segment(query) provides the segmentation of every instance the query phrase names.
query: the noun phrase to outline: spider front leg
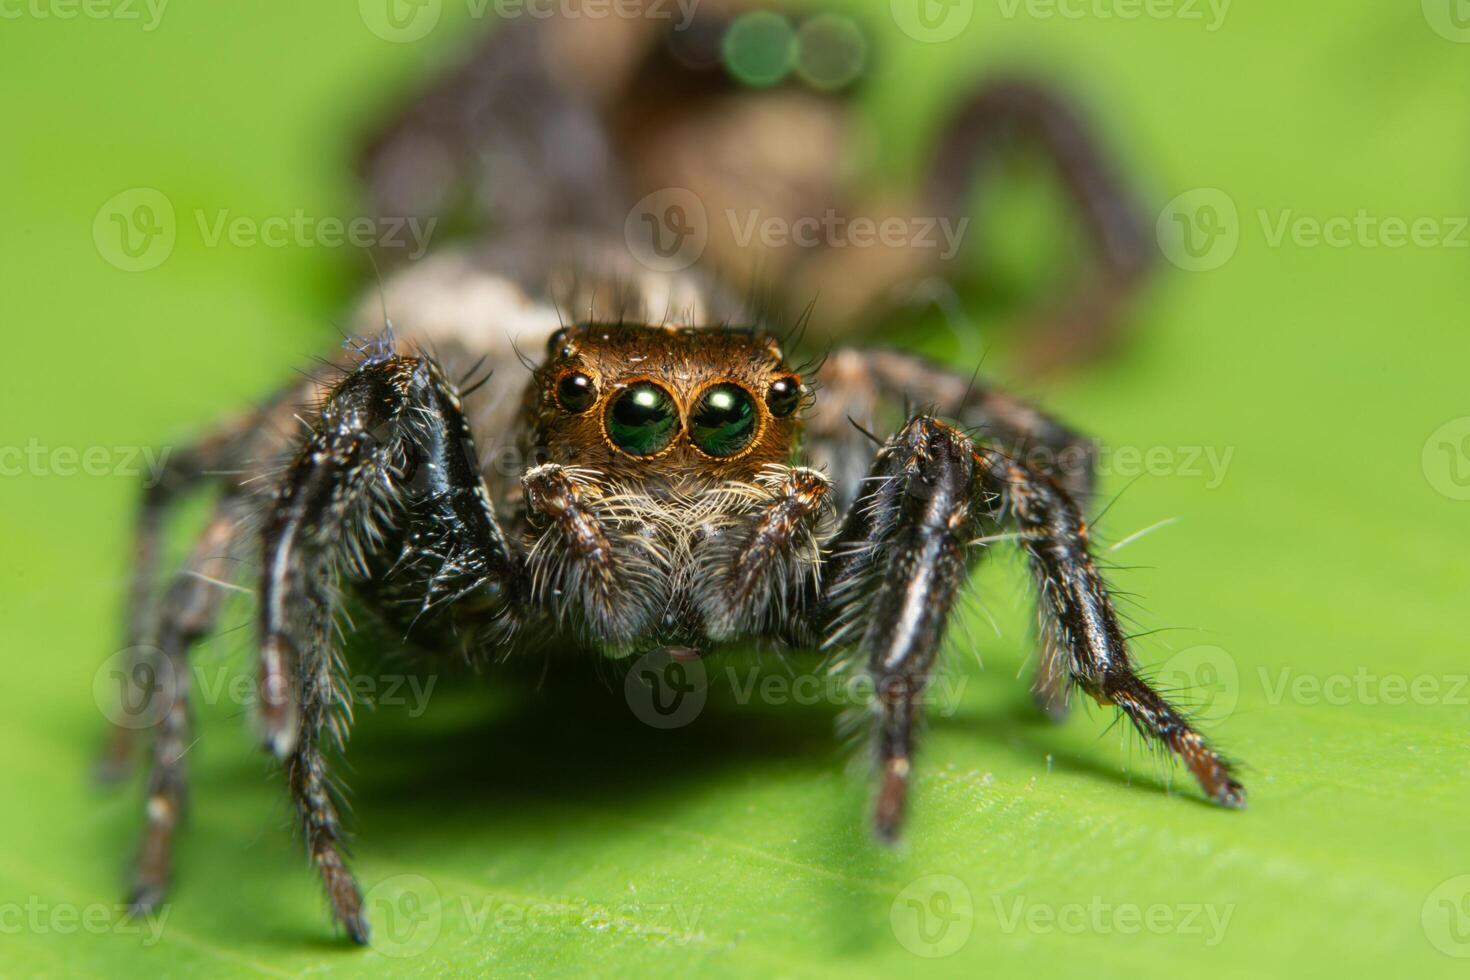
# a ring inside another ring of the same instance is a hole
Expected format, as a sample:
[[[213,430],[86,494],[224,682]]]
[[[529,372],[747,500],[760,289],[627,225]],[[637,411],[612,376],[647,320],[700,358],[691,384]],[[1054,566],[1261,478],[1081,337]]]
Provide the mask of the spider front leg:
[[[474,456],[473,443],[456,394],[430,361],[393,355],[368,360],[334,389],[324,406],[312,434],[286,474],[264,523],[259,623],[261,651],[259,688],[260,716],[269,750],[284,761],[308,852],[325,885],[335,916],[355,942],[365,943],[369,932],[359,890],[342,856],[342,833],[322,743],[324,728],[342,742],[346,719],[333,710],[345,701],[336,684],[337,655],[330,638],[340,575],[366,578],[389,538],[403,542],[397,566],[436,562],[454,578],[455,595],[477,590],[509,614],[522,590],[521,565],[496,525]],[[428,577],[430,597],[442,582],[436,572]]]
[[[1117,705],[1144,737],[1159,741],[1183,760],[1206,794],[1217,804],[1234,808],[1245,807],[1246,791],[1234,778],[1229,763],[1212,749],[1181,713],[1137,675],[1106,586],[1091,554],[1087,524],[1077,505],[1054,480],[994,450],[980,447],[975,455],[979,484],[991,495],[996,516],[1016,526],[1038,582],[1047,649],[1055,652],[1072,680],[1102,705]]]
[[[915,417],[880,450],[867,480],[830,552],[827,574],[828,647],[854,642],[865,658],[877,693],[877,747],[880,784],[874,817],[876,833],[883,839],[895,840],[901,827],[922,700],[955,598],[967,575],[969,543],[986,511],[977,503],[972,445],[969,438],[933,418]]]
[[[830,646],[854,643],[865,656],[877,691],[877,746],[880,783],[874,825],[883,839],[896,839],[903,818],[921,702],[957,592],[967,575],[969,542],[983,529],[1005,522],[1017,524],[1037,577],[1048,628],[1047,645],[1063,654],[1069,676],[1101,703],[1118,705],[1144,736],[1159,740],[1183,759],[1211,800],[1227,806],[1244,806],[1245,793],[1225,762],[1171,705],[1136,675],[1106,587],[1089,551],[1086,524],[1077,505],[1054,479],[993,449],[975,446],[970,438],[943,422],[921,415],[885,444],[830,553],[826,601]]]
[[[1097,448],[1093,441],[1018,396],[970,374],[959,373],[943,365],[915,355],[895,350],[840,348],[829,355],[815,376],[816,383],[832,393],[819,403],[808,427],[808,443],[816,459],[839,476],[839,486],[857,487],[870,462],[871,444],[865,432],[883,429],[883,417],[897,410],[895,406],[923,405],[942,417],[953,418],[982,439],[1057,481],[1074,502],[1085,509],[1095,488]],[[1034,700],[1054,721],[1066,718],[1070,676],[1060,664],[1060,653],[1044,641],[1033,686]]]

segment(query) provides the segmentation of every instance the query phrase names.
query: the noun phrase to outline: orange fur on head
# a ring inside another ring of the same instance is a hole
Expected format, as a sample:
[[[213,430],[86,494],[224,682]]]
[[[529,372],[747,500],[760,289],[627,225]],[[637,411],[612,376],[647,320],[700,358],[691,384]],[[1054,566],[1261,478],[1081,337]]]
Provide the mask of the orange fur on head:
[[[800,379],[785,363],[777,340],[758,331],[734,332],[725,329],[675,328],[620,324],[587,324],[565,329],[549,340],[547,360],[534,376],[525,401],[533,445],[526,447],[530,458],[596,470],[608,480],[650,488],[650,484],[678,487],[705,480],[752,481],[766,465],[789,463],[799,438],[800,411],[780,417],[769,409],[766,398],[773,382]],[[679,415],[678,431],[670,445],[653,455],[635,456],[622,451],[607,434],[606,417],[611,401],[633,383],[650,380],[671,394]],[[737,454],[721,458],[702,453],[689,439],[688,415],[704,391],[721,382],[737,384],[752,396],[757,414],[757,432],[750,446]],[[575,371],[590,377],[596,388],[596,401],[583,411],[570,412],[557,400],[557,385]]]

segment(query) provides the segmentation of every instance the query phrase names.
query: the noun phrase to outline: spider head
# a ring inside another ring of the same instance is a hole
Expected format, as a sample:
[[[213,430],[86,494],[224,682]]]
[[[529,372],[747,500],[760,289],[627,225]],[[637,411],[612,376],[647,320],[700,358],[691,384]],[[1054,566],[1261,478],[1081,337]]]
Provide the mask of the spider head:
[[[798,374],[786,366],[776,340],[758,332],[716,328],[684,329],[627,325],[587,324],[561,330],[550,339],[545,364],[537,371],[530,396],[538,451],[557,462],[597,469],[612,479],[637,484],[750,479],[766,464],[789,462],[799,433],[799,410],[807,392]]]

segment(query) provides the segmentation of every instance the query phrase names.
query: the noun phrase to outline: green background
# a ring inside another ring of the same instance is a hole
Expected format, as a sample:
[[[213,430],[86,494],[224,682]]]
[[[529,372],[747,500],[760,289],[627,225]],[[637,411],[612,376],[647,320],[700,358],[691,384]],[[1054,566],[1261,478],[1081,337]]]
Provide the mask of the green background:
[[[0,479],[0,609],[8,677],[0,686],[0,975],[330,975],[495,970],[499,975],[652,974],[1059,976],[1463,975],[1470,933],[1466,697],[1464,468],[1464,418],[1470,254],[1453,218],[1470,214],[1469,48],[1432,29],[1447,4],[1235,1],[1215,31],[1209,17],[1061,17],[985,0],[957,40],[921,44],[899,32],[882,4],[866,10],[884,50],[871,100],[890,177],[912,172],[922,138],[965,80],[991,69],[1028,65],[1087,95],[1154,215],[1181,192],[1216,187],[1237,207],[1238,250],[1215,269],[1190,273],[1163,262],[1134,319],[1135,340],[1120,357],[1055,383],[1013,377],[1003,351],[986,366],[1117,447],[1168,447],[1174,462],[1134,480],[1120,459],[1104,483],[1119,498],[1099,532],[1114,542],[1163,519],[1178,519],[1117,556],[1141,629],[1184,627],[1139,640],[1139,657],[1178,680],[1245,771],[1251,809],[1223,813],[1096,708],[1055,729],[1035,718],[1019,676],[1029,652],[1024,578],[1016,561],[996,561],[980,576],[978,610],[949,658],[964,687],[958,710],[930,724],[906,846],[890,854],[868,840],[866,784],[836,735],[834,705],[737,705],[727,690],[689,728],[658,733],[635,722],[616,688],[568,669],[534,694],[486,679],[438,696],[423,720],[389,708],[364,714],[352,746],[356,868],[366,886],[426,877],[441,931],[422,956],[397,960],[333,940],[320,895],[289,828],[283,797],[233,704],[200,709],[192,818],[162,939],[16,923],[17,908],[78,909],[115,902],[141,811],[138,786],[105,793],[88,780],[103,721],[91,692],[97,666],[116,648],[136,480],[29,473]],[[360,256],[335,248],[205,246],[192,215],[353,215],[348,152],[367,119],[479,28],[455,2],[423,43],[385,43],[349,4],[171,2],[160,21],[64,18],[39,0],[0,19],[0,329],[5,337],[0,446],[169,446],[270,388],[327,344],[365,270]],[[93,217],[115,193],[141,185],[164,193],[180,216],[174,253],[149,272],[116,269],[93,242]],[[904,888],[934,873],[957,877],[973,903],[973,929],[951,956],[920,958],[901,943]],[[1025,282],[1056,235],[1030,179],[1020,174],[988,237],[1002,279]],[[1269,238],[1284,213],[1320,221],[1362,211],[1376,218],[1433,219],[1450,243],[1388,247],[1360,233],[1343,247]],[[199,652],[204,665],[249,671],[248,603]],[[1189,446],[1233,453],[1219,485],[1183,464]],[[1173,928],[1129,932],[1127,914],[1069,915],[1103,906],[1173,915]],[[549,907],[541,930],[495,925],[499,904]],[[961,343],[934,324],[898,341],[960,356]],[[1211,914],[1230,917],[1220,941],[1204,926]],[[1438,690],[1404,701],[1398,682]]]

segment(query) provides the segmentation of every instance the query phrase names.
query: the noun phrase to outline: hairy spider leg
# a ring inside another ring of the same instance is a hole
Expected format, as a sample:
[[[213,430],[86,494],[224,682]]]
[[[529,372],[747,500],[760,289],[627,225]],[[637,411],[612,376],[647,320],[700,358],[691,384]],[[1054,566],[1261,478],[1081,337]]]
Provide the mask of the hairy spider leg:
[[[1101,704],[1116,704],[1144,736],[1159,741],[1181,758],[1213,802],[1232,807],[1244,806],[1245,792],[1228,765],[1175,708],[1136,675],[1106,587],[1089,550],[1086,524],[1076,504],[1055,480],[993,448],[976,446],[970,437],[938,419],[918,415],[880,449],[865,485],[832,547],[827,572],[827,646],[855,645],[864,658],[878,694],[876,730],[879,787],[874,819],[876,833],[883,839],[896,839],[903,820],[921,703],[956,596],[967,575],[970,540],[988,527],[1013,526],[1019,533],[1036,578],[1049,646],[1063,653],[1069,677]]]
[[[380,549],[385,528],[402,520],[401,506],[408,505],[408,514],[454,529],[453,575],[461,591],[473,585],[511,611],[523,587],[520,560],[497,525],[475,461],[472,441],[454,389],[425,357],[393,357],[364,363],[331,391],[310,436],[284,478],[263,526],[263,562],[259,609],[261,722],[269,749],[284,762],[307,849],[325,885],[336,918],[355,942],[366,943],[369,930],[358,887],[343,857],[343,836],[322,742],[325,729],[342,739],[346,719],[333,710],[344,703],[333,685],[338,653],[331,640],[331,623],[337,604],[336,580],[342,573],[365,578],[370,560]]]
[[[1025,79],[998,78],[981,85],[966,97],[945,126],[934,149],[923,196],[941,213],[956,219],[968,214],[975,187],[992,177],[998,160],[1017,136],[1040,149],[1051,161],[1093,247],[1095,267],[1076,284],[1063,303],[1044,317],[1025,342],[1024,358],[1029,368],[1038,372],[1087,361],[1106,352],[1116,342],[1122,311],[1153,264],[1152,240],[1139,208],[1085,118],[1070,103],[1048,87]]]

